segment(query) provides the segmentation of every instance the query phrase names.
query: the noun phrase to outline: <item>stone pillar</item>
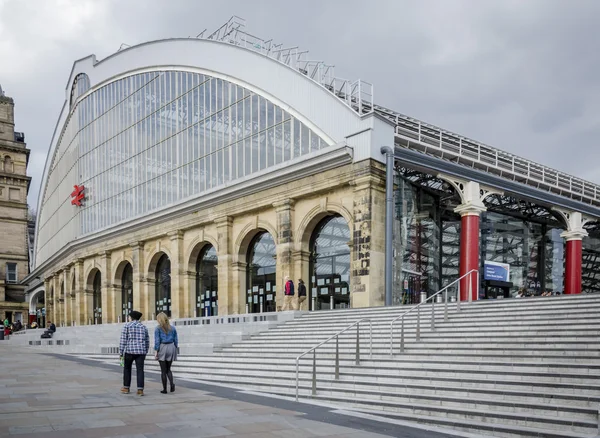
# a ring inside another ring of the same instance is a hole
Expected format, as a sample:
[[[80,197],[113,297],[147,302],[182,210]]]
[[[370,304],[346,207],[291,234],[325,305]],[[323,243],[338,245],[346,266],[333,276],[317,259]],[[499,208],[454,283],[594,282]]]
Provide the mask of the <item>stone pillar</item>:
[[[143,272],[144,268],[144,242],[140,241],[129,244],[132,249],[133,273],[133,283],[132,287],[133,299],[133,310],[137,310],[145,314],[144,316],[148,317],[148,303],[144,301],[147,297],[145,291],[145,273]]]
[[[295,285],[297,281],[294,277],[292,258],[293,230],[292,218],[294,201],[290,199],[273,203],[276,213],[277,221],[276,273],[277,283],[276,300],[278,312],[283,307],[284,297],[285,277],[288,276],[293,280]]]
[[[465,276],[469,272],[475,270],[479,271],[480,264],[479,255],[480,214],[486,210],[481,193],[479,183],[471,181],[464,183],[460,182],[462,203],[453,210],[461,215],[460,257],[459,268],[459,277]],[[468,301],[470,291],[472,300],[478,300],[478,274],[464,277],[460,282],[460,297],[461,301]]]
[[[102,316],[102,323],[109,323],[116,322],[116,318],[114,316],[116,312],[114,308],[114,298],[111,265],[111,255],[110,251],[105,251],[100,254],[101,260],[100,259],[102,274],[101,296]]]
[[[307,298],[298,310],[311,310],[312,295],[312,291],[309,289],[311,284],[309,271],[310,267],[310,253],[307,251],[293,251],[292,256],[294,267],[294,271],[298,278],[293,278],[296,283],[296,290],[298,285],[297,281],[300,277],[304,281],[307,289]]]
[[[88,323],[87,310],[86,306],[85,287],[83,277],[83,259],[77,259],[74,264],[75,282],[75,289],[73,292],[75,295],[75,303],[76,309],[75,320],[78,325],[87,325]]]
[[[353,233],[351,252],[351,307],[363,307],[382,306],[385,302],[384,270],[385,266],[385,211],[385,170],[373,166],[369,168],[370,174],[356,178],[354,192],[353,224],[348,224]]]
[[[69,325],[69,319],[68,314],[69,310],[68,306],[70,302],[69,296],[68,275],[68,267],[64,267],[61,273],[61,281],[63,285],[64,294],[61,294],[61,308],[60,323],[65,326]]]
[[[187,317],[195,317],[196,315],[197,302],[196,295],[196,273],[192,271],[185,271],[184,276],[185,289],[184,289]]]
[[[566,239],[566,252],[565,269],[564,294],[578,294],[582,292],[582,239],[588,235],[587,231],[583,227],[586,221],[583,218],[581,213],[577,212],[563,212],[563,216],[566,220],[567,224],[567,231],[563,232],[560,236]]]
[[[232,272],[232,301],[232,307],[233,311],[232,314],[242,314],[246,313],[247,266],[247,263],[243,262],[233,262],[231,266]]]
[[[44,279],[44,285],[45,295],[44,299],[45,307],[45,318],[46,322],[49,318],[52,322],[53,314],[53,298],[51,294],[52,284],[52,277],[48,277]]]
[[[217,266],[218,272],[218,315],[228,315],[236,313],[239,310],[234,307],[234,296],[236,291],[232,287],[232,283],[231,278],[233,274],[232,265],[233,242],[232,235],[233,218],[228,216],[216,219],[215,223],[217,227],[218,262]]]
[[[185,303],[185,298],[183,292],[182,282],[183,266],[183,231],[179,230],[167,234],[170,238],[171,260],[171,318],[180,318],[184,317],[188,314]]]

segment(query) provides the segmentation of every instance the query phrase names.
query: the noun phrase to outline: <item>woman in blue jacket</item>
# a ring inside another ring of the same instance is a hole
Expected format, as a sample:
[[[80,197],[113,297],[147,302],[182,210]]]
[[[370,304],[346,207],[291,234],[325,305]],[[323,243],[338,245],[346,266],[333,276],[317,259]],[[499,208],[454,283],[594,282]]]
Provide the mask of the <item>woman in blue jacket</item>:
[[[167,394],[167,377],[170,383],[170,391],[174,393],[175,387],[171,367],[173,361],[177,359],[178,338],[176,328],[169,323],[169,319],[165,313],[161,312],[157,316],[158,325],[155,330],[154,335],[154,343],[155,357],[159,362],[161,370],[161,377],[163,389],[160,393]]]

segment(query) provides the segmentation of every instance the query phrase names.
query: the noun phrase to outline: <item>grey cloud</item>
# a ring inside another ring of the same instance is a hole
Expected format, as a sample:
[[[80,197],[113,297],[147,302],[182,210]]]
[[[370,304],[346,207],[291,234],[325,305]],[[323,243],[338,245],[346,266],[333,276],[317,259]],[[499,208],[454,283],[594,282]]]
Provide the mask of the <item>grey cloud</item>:
[[[121,43],[136,44],[147,40],[178,36],[194,36],[205,28],[214,30],[235,14],[247,19],[248,31],[259,36],[310,50],[310,57],[336,65],[336,75],[350,79],[359,78],[375,83],[376,102],[508,151],[600,182],[600,175],[595,165],[600,155],[596,146],[600,128],[595,120],[600,87],[597,75],[600,65],[597,45],[600,35],[596,20],[600,13],[600,2],[581,0],[575,3],[553,0],[508,1],[498,0],[484,2],[432,0],[419,2],[404,0],[341,0],[292,2],[279,0],[213,2],[189,0],[158,1],[62,1],[60,7],[80,22],[72,23],[51,9],[45,21],[36,15],[36,8],[51,1],[0,0],[0,59],[10,56],[10,65],[0,64],[0,82],[17,103],[17,128],[26,132],[28,144],[33,151],[30,168],[33,179],[29,202],[35,201],[47,149],[64,97],[65,83],[74,60],[92,53],[102,58],[116,51]],[[565,144],[569,144],[569,153],[565,153]]]

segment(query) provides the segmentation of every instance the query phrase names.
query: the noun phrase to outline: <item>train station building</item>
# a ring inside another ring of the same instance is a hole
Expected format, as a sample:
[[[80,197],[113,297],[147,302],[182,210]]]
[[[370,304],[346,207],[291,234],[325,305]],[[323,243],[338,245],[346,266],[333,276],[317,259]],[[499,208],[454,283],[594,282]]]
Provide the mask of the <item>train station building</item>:
[[[308,60],[305,52],[251,36],[235,18],[207,37],[153,41],[123,49],[100,61],[94,55],[75,61],[65,89],[65,99],[49,149],[40,193],[32,272],[26,280],[31,313],[43,295],[48,317],[60,324],[76,325],[120,322],[134,307],[150,318],[161,310],[176,318],[272,312],[282,309],[284,277],[305,280],[309,296],[302,310],[384,306],[386,159],[381,147],[391,147],[394,155],[393,296],[396,305],[421,292],[431,294],[473,269],[480,273],[470,289],[473,299],[509,298],[519,289],[570,294],[600,292],[600,189],[597,185],[377,105],[372,83],[336,78],[333,66]],[[466,287],[459,298],[468,299]]]

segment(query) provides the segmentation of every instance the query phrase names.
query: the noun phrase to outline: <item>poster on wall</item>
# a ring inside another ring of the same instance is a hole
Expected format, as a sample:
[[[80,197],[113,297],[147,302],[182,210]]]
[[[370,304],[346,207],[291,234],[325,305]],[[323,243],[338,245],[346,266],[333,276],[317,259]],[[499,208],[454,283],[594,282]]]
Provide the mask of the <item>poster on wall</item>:
[[[510,265],[506,263],[495,262],[491,261],[484,261],[484,280],[493,280],[498,281],[509,282],[510,274]]]

